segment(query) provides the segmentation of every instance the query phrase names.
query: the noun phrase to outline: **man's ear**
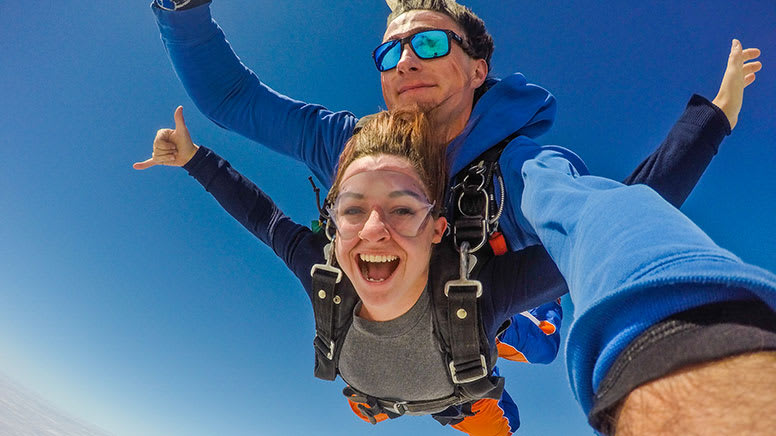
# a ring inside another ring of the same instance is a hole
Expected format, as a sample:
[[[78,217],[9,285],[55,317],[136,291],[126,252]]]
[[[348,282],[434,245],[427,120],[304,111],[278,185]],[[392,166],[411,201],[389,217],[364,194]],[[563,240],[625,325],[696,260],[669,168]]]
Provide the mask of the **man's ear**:
[[[434,221],[434,234],[432,239],[432,243],[436,244],[440,242],[447,228],[447,219],[443,216],[441,216]]]
[[[483,59],[475,59],[472,61],[476,64],[473,66],[471,79],[473,87],[476,89],[484,83],[487,78],[489,71],[487,62]]]

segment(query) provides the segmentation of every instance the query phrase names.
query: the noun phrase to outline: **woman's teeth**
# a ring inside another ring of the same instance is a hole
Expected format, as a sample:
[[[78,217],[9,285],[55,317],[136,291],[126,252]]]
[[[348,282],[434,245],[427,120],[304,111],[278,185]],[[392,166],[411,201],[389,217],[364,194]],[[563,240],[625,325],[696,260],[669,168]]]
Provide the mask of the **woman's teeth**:
[[[392,255],[360,254],[359,253],[360,265],[363,276],[368,282],[378,283],[386,281],[393,273],[399,264],[398,256]]]
[[[374,255],[360,254],[360,259],[365,262],[376,263],[391,262],[399,258],[397,256],[389,255]]]

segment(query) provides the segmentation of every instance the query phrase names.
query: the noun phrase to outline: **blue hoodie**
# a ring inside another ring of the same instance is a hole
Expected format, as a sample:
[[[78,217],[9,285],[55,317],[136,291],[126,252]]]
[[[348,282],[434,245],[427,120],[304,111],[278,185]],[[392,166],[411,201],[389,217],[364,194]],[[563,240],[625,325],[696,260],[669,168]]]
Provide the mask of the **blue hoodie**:
[[[506,149],[499,160],[505,177],[505,212],[500,223],[512,251],[543,243],[568,283],[577,316],[569,335],[566,358],[573,391],[586,413],[591,409],[593,394],[615,357],[629,342],[650,325],[667,316],[694,307],[718,301],[762,299],[773,308],[776,302],[776,278],[767,271],[742,263],[737,257],[715,245],[704,233],[655,192],[644,186],[627,186],[589,175],[581,159],[563,147],[538,145],[532,140],[550,127],[555,113],[555,99],[544,89],[528,83],[517,73],[494,85],[478,102],[463,133],[451,143],[447,155],[453,174],[485,150],[515,132],[519,135]],[[208,6],[172,13],[154,8],[165,45],[181,80],[200,110],[217,124],[306,163],[319,179],[329,186],[338,157],[358,120],[350,112],[334,112],[280,95],[260,82],[254,73],[241,64],[210,15]],[[712,147],[687,148],[689,154],[701,149],[693,167],[687,194],[707,165],[724,133],[718,128],[716,133],[695,135],[697,142],[708,142]],[[694,113],[687,116],[700,130],[711,115]]]

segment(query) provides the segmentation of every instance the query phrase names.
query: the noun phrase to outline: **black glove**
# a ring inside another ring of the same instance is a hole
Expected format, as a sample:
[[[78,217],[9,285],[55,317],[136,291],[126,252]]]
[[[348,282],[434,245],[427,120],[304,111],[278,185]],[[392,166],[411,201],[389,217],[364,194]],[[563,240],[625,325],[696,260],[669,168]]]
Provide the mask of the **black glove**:
[[[209,2],[211,0],[154,0],[154,4],[158,7],[165,10],[173,11],[177,11],[184,10],[196,7]]]

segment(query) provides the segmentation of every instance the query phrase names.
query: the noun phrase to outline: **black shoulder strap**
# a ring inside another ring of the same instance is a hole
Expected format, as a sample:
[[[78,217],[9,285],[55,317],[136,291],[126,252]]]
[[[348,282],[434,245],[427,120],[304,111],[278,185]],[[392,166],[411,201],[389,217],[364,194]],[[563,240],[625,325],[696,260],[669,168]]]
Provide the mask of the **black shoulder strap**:
[[[475,279],[469,279],[470,275],[477,278],[477,272],[487,256],[493,256],[493,252],[486,246],[489,236],[496,230],[500,211],[496,212],[493,180],[495,175],[500,181],[498,161],[503,150],[517,134],[513,134],[486,151],[456,175],[448,210],[452,213],[452,237],[437,246],[431,265],[429,282],[433,297],[435,324],[442,344],[448,356],[449,373],[452,381],[463,394],[472,398],[499,398],[503,389],[504,378],[490,376],[497,356],[487,339],[482,322],[478,303],[482,292],[482,283]]]
[[[487,339],[481,320],[481,315],[478,301],[482,291],[480,283],[476,280],[466,281],[460,280],[460,256],[448,237],[435,247],[430,266],[429,285],[432,297],[434,323],[436,332],[444,351],[448,357],[448,369],[451,379],[460,392],[460,396],[474,400],[484,398],[499,398],[503,389],[503,378],[497,377],[491,375],[497,356]],[[476,264],[472,273],[476,276],[478,268]]]
[[[315,365],[314,376],[326,380],[334,380],[338,373],[337,365],[344,331],[349,327],[352,320],[352,311],[358,299],[350,281],[343,277],[342,271],[337,267],[332,265],[332,247],[330,243],[325,249],[327,264],[316,264],[311,268],[312,284],[312,300],[316,329],[316,335],[313,342],[315,353]]]

